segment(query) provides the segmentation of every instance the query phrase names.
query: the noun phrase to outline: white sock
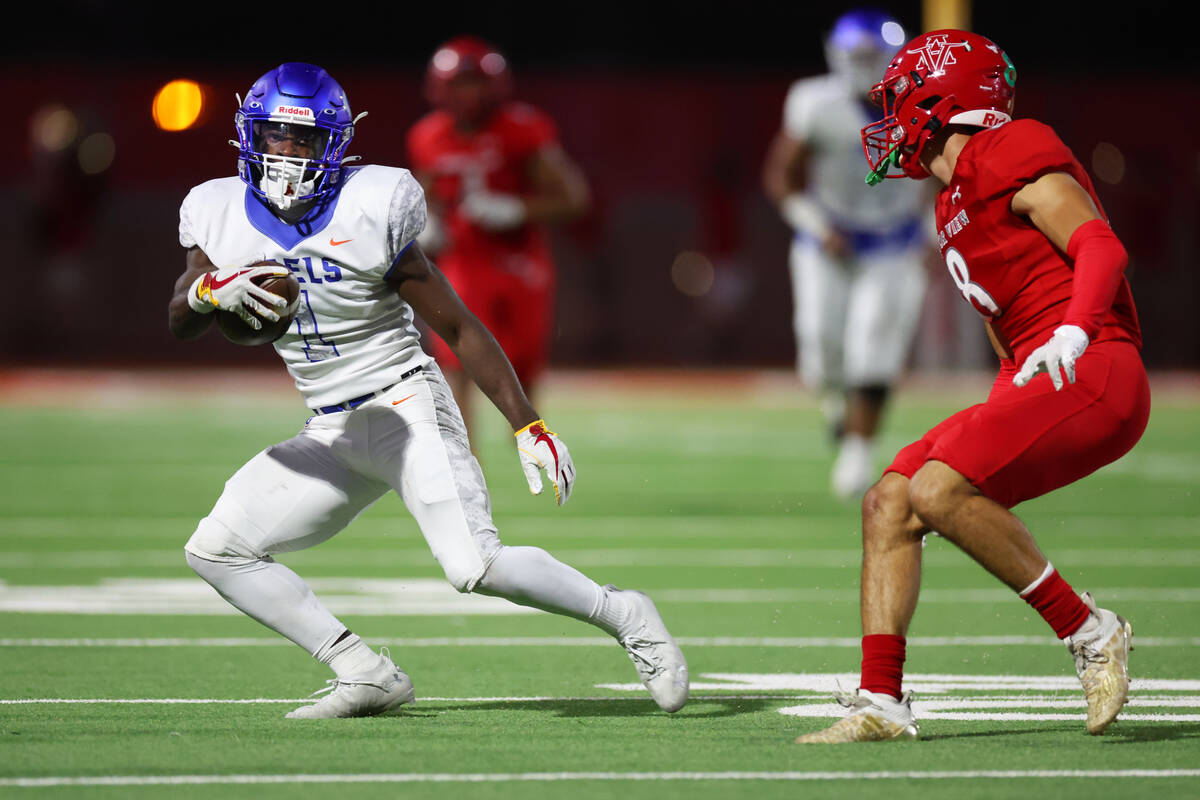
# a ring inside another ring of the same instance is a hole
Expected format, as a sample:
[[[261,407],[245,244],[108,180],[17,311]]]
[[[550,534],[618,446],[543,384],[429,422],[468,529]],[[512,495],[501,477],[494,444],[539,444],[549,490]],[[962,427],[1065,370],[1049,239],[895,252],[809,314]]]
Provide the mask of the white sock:
[[[366,673],[381,664],[382,656],[371,649],[354,633],[323,648],[314,655],[318,660],[329,665],[339,678]]]
[[[596,625],[606,632],[619,639],[623,637],[633,625],[633,607],[617,592],[602,586],[601,593],[601,603],[591,620]]]
[[[599,585],[573,568],[555,559],[542,548],[522,546],[504,546],[493,560],[474,591],[483,594],[502,597],[518,604],[576,618],[603,627],[596,615],[604,610],[604,593]]]
[[[853,458],[870,463],[873,450],[873,439],[854,433],[846,433],[841,442],[841,453],[843,458]]]

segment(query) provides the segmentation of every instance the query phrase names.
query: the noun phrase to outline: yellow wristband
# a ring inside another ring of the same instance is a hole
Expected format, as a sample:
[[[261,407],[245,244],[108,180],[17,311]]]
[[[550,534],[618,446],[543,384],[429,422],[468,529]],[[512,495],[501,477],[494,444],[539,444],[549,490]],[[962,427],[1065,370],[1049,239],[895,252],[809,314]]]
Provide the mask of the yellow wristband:
[[[519,437],[522,433],[529,432],[533,435],[538,435],[542,433],[552,433],[547,427],[543,419],[537,419],[514,433],[514,437]],[[540,426],[542,430],[538,431],[531,430],[536,426]]]

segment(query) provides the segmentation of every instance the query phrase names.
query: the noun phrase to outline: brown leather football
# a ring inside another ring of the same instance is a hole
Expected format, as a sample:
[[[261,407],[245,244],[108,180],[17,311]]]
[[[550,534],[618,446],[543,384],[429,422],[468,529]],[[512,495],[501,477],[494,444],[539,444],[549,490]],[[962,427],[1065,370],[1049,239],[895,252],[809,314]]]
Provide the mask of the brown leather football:
[[[276,322],[262,321],[263,325],[260,330],[253,329],[234,313],[221,310],[215,312],[218,326],[225,338],[236,344],[246,346],[255,346],[274,342],[282,336],[293,322],[298,305],[300,286],[298,281],[294,275],[290,274],[284,277],[264,276],[253,280],[256,284],[288,301],[288,306],[280,311],[280,319]],[[278,262],[268,260],[257,262],[250,266],[265,266],[278,265]]]

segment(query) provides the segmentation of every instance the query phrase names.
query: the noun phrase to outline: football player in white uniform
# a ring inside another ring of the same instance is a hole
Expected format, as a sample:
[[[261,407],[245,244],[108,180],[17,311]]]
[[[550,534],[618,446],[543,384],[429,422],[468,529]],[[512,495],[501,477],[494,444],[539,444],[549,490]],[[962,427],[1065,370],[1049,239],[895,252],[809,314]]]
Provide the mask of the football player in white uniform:
[[[188,564],[235,607],[304,648],[336,673],[324,698],[288,713],[289,719],[365,716],[387,712],[414,699],[413,684],[384,651],[375,652],[330,613],[298,575],[271,556],[310,547],[331,538],[390,488],[401,496],[452,586],[584,620],[614,636],[623,645],[656,703],[668,712],[680,709],[688,699],[688,666],[649,597],[597,583],[537,547],[506,547],[499,540],[483,475],[470,450],[465,428],[444,377],[420,346],[414,311],[451,346],[479,386],[511,423],[530,491],[539,494],[545,470],[560,506],[574,490],[575,472],[568,450],[532,408],[502,351],[414,241],[427,222],[423,191],[407,170],[380,166],[345,166],[355,123],[344,91],[323,69],[307,63],[286,63],[266,73],[251,87],[236,116],[239,176],[212,180],[191,189],[180,209],[180,242],[186,250],[186,268],[176,283],[169,309],[170,329],[181,340],[204,334],[218,309],[237,314],[253,328],[278,319],[285,301],[254,284],[259,276],[293,274],[301,284],[298,314],[275,345],[312,414],[297,436],[261,451],[235,473],[185,546]],[[281,266],[248,266],[270,258]]]
[[[900,24],[880,11],[856,10],[840,16],[824,42],[829,73],[793,82],[786,99],[782,127],[770,146],[763,170],[763,187],[795,232],[790,254],[799,371],[804,382],[823,394],[824,414],[840,445],[831,476],[832,490],[842,498],[859,497],[874,480],[873,446],[890,389],[904,366],[916,328],[927,280],[925,261],[932,251],[932,195],[918,182],[890,181],[874,190],[864,183],[860,129],[878,115],[866,95],[906,36]]]

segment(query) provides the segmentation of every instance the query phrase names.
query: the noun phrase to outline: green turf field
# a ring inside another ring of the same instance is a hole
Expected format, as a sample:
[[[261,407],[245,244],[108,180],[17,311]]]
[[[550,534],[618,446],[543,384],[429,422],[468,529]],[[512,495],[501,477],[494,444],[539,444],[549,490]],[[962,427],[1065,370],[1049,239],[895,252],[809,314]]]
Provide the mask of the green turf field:
[[[499,417],[484,417],[478,443],[503,540],[542,546],[598,581],[650,592],[689,658],[694,696],[676,716],[657,711],[620,647],[581,623],[450,590],[398,498],[386,497],[338,537],[313,550],[284,557],[355,631],[390,654],[414,678],[419,702],[398,716],[365,720],[287,721],[282,716],[330,675],[304,652],[230,609],[184,564],[182,546],[233,470],[260,448],[291,435],[305,421],[298,397],[269,390],[209,393],[151,377],[20,392],[0,387],[0,797],[296,797],[346,785],[347,797],[843,797],[870,792],[923,797],[1127,797],[1200,795],[1200,458],[1199,393],[1158,389],[1149,429],[1134,453],[1072,487],[1017,508],[1066,579],[1132,620],[1134,697],[1118,723],[1099,739],[1084,734],[1082,697],[1069,656],[1034,612],[945,541],[932,538],[925,552],[924,592],[910,636],[907,684],[916,694],[924,741],[881,745],[797,746],[795,735],[828,725],[838,713],[828,697],[837,680],[852,689],[858,670],[858,510],[835,501],[826,490],[832,455],[814,401],[785,379],[649,383],[601,374],[555,382],[539,406],[570,448],[579,471],[577,492],[565,508],[529,494]],[[957,387],[914,387],[897,398],[882,448],[889,455],[946,414],[978,398],[978,380]]]

